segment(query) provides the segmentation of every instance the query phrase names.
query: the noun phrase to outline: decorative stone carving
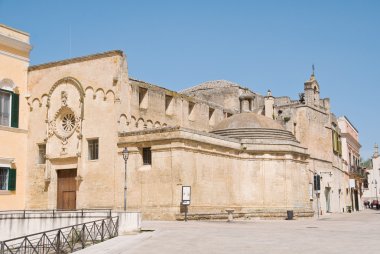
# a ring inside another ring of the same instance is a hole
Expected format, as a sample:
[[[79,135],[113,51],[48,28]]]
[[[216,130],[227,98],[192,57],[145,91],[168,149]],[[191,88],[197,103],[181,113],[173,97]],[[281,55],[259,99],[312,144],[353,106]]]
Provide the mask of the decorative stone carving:
[[[48,136],[49,138],[53,136],[56,131],[56,125],[55,120],[53,120],[49,122],[48,132]]]
[[[79,191],[80,184],[82,183],[83,179],[84,178],[80,175],[79,175],[75,177],[76,183],[76,190]]]
[[[49,137],[53,135],[54,134],[60,139],[63,141],[66,140],[71,137],[71,136],[74,132],[75,131],[79,131],[80,124],[79,126],[79,124],[81,119],[77,116],[71,108],[67,106],[63,106],[57,111],[53,120],[49,122]]]
[[[67,145],[68,143],[67,138],[63,138],[61,142],[62,144],[61,156],[62,155],[68,154],[67,153]]]
[[[62,106],[67,106],[67,103],[68,95],[66,91],[62,91],[61,94],[61,100]]]

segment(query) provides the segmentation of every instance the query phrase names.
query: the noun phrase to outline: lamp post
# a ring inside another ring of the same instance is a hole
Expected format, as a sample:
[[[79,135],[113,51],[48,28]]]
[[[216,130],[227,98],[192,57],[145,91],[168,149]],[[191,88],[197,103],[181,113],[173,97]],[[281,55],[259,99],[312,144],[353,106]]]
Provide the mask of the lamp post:
[[[123,158],[125,163],[125,167],[124,182],[124,211],[126,211],[127,199],[127,162],[129,154],[128,149],[127,150],[126,146],[122,152]]]
[[[377,203],[378,201],[377,188],[377,180],[375,179],[370,183],[375,184],[375,188],[374,186],[375,189],[376,197]]]

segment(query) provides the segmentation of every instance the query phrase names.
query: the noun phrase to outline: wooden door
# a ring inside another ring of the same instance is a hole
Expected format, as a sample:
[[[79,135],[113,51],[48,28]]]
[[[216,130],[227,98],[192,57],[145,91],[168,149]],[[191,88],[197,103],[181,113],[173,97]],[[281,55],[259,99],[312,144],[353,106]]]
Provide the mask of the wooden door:
[[[77,170],[75,169],[66,169],[62,170],[58,170],[57,173],[58,178],[57,185],[57,209],[68,210],[75,210],[76,208],[76,182],[75,178],[77,174]]]

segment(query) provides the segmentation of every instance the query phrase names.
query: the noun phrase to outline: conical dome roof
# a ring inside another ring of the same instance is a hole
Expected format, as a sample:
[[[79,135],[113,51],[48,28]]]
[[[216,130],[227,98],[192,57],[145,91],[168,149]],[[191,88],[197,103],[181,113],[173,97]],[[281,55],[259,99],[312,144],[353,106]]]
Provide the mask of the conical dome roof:
[[[216,126],[213,130],[214,131],[226,129],[230,129],[251,128],[261,128],[274,129],[285,130],[285,129],[281,124],[276,121],[262,115],[257,114],[252,112],[246,112],[248,113],[244,113],[236,114],[230,117],[225,119]]]
[[[296,140],[293,134],[285,129],[280,123],[267,117],[251,112],[246,113],[242,113],[234,115],[224,120],[214,127],[212,133],[233,138],[244,139],[277,140],[281,140],[296,141]]]

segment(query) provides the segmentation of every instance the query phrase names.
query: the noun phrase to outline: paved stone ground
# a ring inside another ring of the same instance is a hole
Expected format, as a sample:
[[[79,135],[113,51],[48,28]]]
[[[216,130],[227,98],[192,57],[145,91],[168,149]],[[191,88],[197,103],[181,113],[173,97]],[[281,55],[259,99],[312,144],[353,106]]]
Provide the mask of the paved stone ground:
[[[182,222],[169,222],[147,221],[143,222],[143,229],[154,229],[155,231],[142,233],[134,235],[121,236],[78,252],[82,254],[89,253],[93,254],[102,253],[125,253],[138,254],[161,253],[169,254],[188,253],[271,253],[281,254],[286,253],[316,253],[321,254],[334,253],[355,254],[359,253],[364,254],[380,253],[380,210],[367,210],[350,214],[333,214],[324,216],[319,219],[285,221],[279,220],[273,221],[265,220],[235,221],[231,223],[221,222],[200,222],[196,221]]]

